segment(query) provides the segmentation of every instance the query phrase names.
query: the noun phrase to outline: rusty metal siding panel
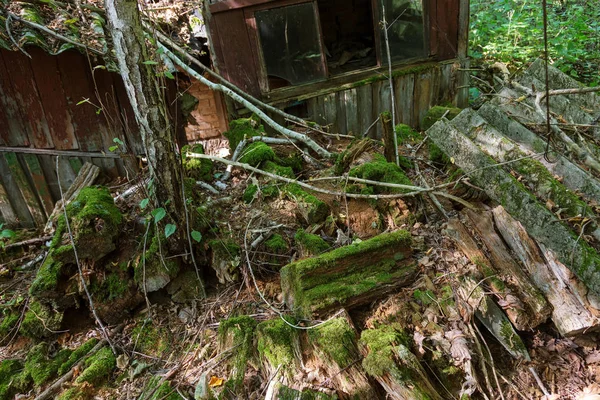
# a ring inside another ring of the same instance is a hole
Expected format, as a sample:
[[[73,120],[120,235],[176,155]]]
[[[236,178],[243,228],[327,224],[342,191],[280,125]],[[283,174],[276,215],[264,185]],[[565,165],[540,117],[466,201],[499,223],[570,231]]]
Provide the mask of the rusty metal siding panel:
[[[66,98],[62,86],[56,58],[46,53],[40,48],[31,48],[30,53],[35,61],[31,62],[32,71],[35,78],[40,98],[43,105],[48,126],[54,142],[54,148],[62,150],[68,150],[79,149],[78,141],[75,136],[70,114],[68,110]]]
[[[96,98],[92,97],[94,93],[93,82],[90,71],[90,66],[85,58],[79,53],[75,51],[66,51],[57,56],[57,61],[63,88],[68,109],[70,113],[75,136],[79,144],[79,148],[83,151],[106,151],[111,144],[107,143],[103,143],[103,137],[107,137],[108,126],[105,119],[97,113],[97,107],[92,104],[97,104]],[[90,102],[79,103],[86,99]]]

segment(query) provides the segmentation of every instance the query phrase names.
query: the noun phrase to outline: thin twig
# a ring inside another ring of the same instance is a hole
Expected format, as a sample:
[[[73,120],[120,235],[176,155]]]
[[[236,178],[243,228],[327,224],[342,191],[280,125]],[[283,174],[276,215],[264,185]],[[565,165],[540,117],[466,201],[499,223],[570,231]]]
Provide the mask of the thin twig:
[[[5,21],[5,27],[8,35],[10,39],[17,48],[25,55],[31,59],[32,58],[30,54],[25,51],[14,38],[11,31],[10,26],[10,22],[12,18],[12,14],[10,13],[9,12]]]

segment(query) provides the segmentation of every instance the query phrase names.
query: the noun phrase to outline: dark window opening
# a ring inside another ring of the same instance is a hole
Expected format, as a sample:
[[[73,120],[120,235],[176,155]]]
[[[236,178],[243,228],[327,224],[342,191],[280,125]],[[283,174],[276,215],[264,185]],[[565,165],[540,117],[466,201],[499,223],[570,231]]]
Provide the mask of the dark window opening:
[[[318,0],[321,29],[323,37],[329,74],[333,76],[360,69],[376,66],[377,62],[375,43],[371,0]]]
[[[392,61],[404,60],[424,57],[426,54],[424,35],[424,17],[422,0],[379,0],[381,11],[385,10],[385,20],[388,26],[388,34],[389,44]],[[383,28],[383,24],[381,24],[381,45],[383,57],[382,63],[387,63],[387,50]]]
[[[280,87],[315,82],[326,78],[326,73],[323,61],[319,28],[313,3],[306,3],[255,12],[256,24],[270,90]]]

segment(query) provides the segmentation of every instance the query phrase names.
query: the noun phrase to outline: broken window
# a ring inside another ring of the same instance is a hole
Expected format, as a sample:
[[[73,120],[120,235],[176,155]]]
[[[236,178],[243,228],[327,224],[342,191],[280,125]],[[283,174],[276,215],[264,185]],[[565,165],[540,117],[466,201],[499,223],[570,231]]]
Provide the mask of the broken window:
[[[254,12],[265,67],[270,89],[286,86],[313,82],[327,78],[324,63],[319,28],[316,17],[316,11],[313,3],[307,3]]]
[[[388,28],[388,34],[389,46],[392,60],[395,61],[424,57],[426,54],[424,35],[424,17],[422,0],[378,0]],[[383,23],[380,24],[381,34],[383,63],[387,63],[387,55]]]

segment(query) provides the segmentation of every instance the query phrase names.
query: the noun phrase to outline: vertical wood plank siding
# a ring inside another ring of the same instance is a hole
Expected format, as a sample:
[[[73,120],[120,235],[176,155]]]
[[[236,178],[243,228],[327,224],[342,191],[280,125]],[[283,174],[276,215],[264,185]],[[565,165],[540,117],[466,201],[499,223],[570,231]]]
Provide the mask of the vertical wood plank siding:
[[[59,162],[60,185],[64,191],[70,186],[82,165],[87,161],[99,166],[106,178],[115,178],[125,174],[124,160],[112,157],[97,158],[100,153],[110,153],[109,147],[114,145],[113,139],[118,138],[127,144],[127,150],[137,155],[143,154],[143,147],[131,107],[120,77],[101,68],[92,69],[86,56],[76,51],[67,51],[53,57],[38,48],[28,47],[32,60],[19,52],[0,50],[0,221],[16,227],[42,227],[60,196],[59,179],[56,169],[56,156],[44,154],[33,154],[10,150],[5,147],[47,150],[78,151],[77,156],[63,155]],[[169,88],[165,92],[173,121],[181,122],[181,118],[177,118],[178,106],[176,101],[177,91],[174,81],[167,81]],[[90,157],[81,157],[82,153],[90,153]],[[134,163],[128,161],[127,165],[136,167]]]

